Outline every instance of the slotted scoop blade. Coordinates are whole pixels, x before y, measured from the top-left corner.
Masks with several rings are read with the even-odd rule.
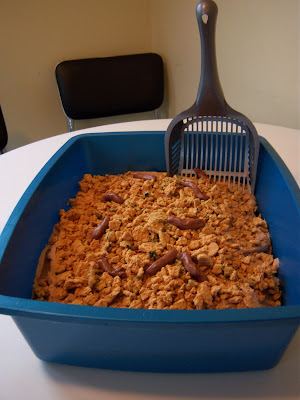
[[[246,188],[254,194],[259,150],[259,140],[257,132],[252,122],[244,115],[230,107],[225,100],[218,74],[215,47],[215,32],[218,9],[213,0],[203,0],[197,4],[196,13],[201,42],[201,76],[196,101],[190,108],[176,116],[171,122],[166,132],[165,139],[165,147],[168,176],[176,175],[195,176],[194,168],[200,168],[216,180],[228,181],[228,185]]]

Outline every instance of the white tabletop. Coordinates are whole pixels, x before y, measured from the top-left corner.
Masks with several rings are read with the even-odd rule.
[[[139,373],[101,370],[46,363],[37,359],[14,323],[11,317],[0,315],[0,399],[7,400],[15,399],[26,400],[92,400],[96,399],[115,400],[135,399],[146,400],[172,399],[177,400],[210,399],[214,400],[225,399],[277,399],[300,400],[300,331],[296,334],[280,362],[274,369],[264,371],[240,373],[208,374],[181,374]],[[82,133],[99,132],[140,131],[165,130],[171,120],[154,120],[131,122],[103,126],[60,135],[30,144],[0,156],[0,233],[18,201],[29,184],[41,168],[56,151],[71,137]],[[275,149],[286,164],[300,186],[300,131],[271,125],[255,124],[259,135],[266,138]]]

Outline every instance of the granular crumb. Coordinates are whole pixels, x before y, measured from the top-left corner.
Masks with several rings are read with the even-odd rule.
[[[204,200],[196,196],[192,187],[182,184],[182,176],[168,177],[166,173],[151,172],[151,176],[146,179],[135,178],[133,171],[122,175],[93,176],[86,174],[79,183],[80,189],[75,198],[70,200],[71,209],[59,211],[60,220],[55,226],[51,237],[40,258],[33,289],[33,298],[44,301],[94,306],[148,309],[234,309],[276,306],[281,305],[281,294],[278,276],[279,260],[273,258],[270,238],[266,221],[257,212],[255,197],[246,191],[230,188],[224,182],[213,182],[204,177],[197,178],[193,177],[185,178],[185,182],[192,182],[206,195]],[[180,254],[189,253],[195,269],[202,273],[194,275],[193,269],[188,270],[179,256],[162,266],[156,267],[162,257],[171,253],[174,248]],[[190,225],[197,220],[203,221],[202,226],[189,228],[174,225],[172,221],[185,220]],[[103,195],[110,193],[109,200],[104,200]],[[150,275],[150,265],[154,273]]]

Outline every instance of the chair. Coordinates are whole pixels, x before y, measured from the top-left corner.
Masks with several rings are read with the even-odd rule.
[[[164,70],[161,56],[153,53],[138,54],[64,61],[56,66],[55,73],[62,106],[68,121],[69,132],[74,129],[73,120],[90,119],[150,111],[155,111],[155,117],[158,117],[157,109],[161,106],[164,96]]]
[[[7,144],[8,140],[8,137],[7,130],[4,118],[1,107],[0,105],[0,152],[2,155],[5,151],[5,148]]]

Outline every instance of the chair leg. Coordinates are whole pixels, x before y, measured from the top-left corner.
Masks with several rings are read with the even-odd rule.
[[[74,126],[73,121],[71,118],[67,117],[68,125],[69,132],[72,132],[74,130]]]

